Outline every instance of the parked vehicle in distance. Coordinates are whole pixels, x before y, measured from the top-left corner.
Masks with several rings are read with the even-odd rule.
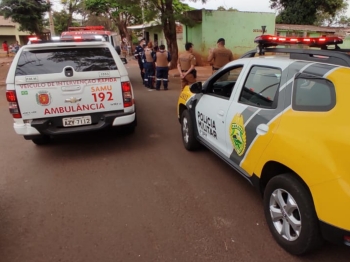
[[[19,50],[10,67],[6,80],[6,96],[9,103],[9,108],[14,120],[14,130],[18,134],[38,145],[49,143],[51,137],[58,135],[91,131],[113,126],[123,127],[127,132],[132,133],[136,126],[136,112],[133,89],[126,68],[114,48],[100,36],[90,36],[85,35],[70,39],[63,39],[57,38],[51,41],[38,41],[30,38],[30,44],[24,46]]]

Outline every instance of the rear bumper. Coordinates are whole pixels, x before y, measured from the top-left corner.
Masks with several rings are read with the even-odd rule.
[[[346,236],[350,237],[350,231],[349,231],[342,229],[336,227],[326,223],[322,221],[320,221],[320,226],[322,234],[324,239],[330,242],[340,245],[345,245],[350,246],[350,242],[345,241],[344,238]]]
[[[30,139],[38,135],[48,135],[52,136],[66,134],[94,131],[106,128],[112,126],[121,126],[130,124],[134,122],[136,118],[136,112],[124,113],[124,111],[113,111],[111,112],[104,112],[100,113],[88,114],[91,116],[92,124],[90,125],[71,127],[63,127],[62,120],[66,116],[50,118],[35,119],[30,123],[23,123],[15,122],[14,125],[15,132],[20,135],[24,135],[26,139]],[[82,116],[87,114],[82,114],[73,116]]]

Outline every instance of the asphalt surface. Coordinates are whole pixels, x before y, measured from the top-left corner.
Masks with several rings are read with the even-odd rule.
[[[169,91],[149,91],[141,85],[141,81],[136,63],[129,63],[128,67],[136,95],[138,125],[135,134],[127,136],[115,130],[58,138],[49,146],[39,147],[15,134],[12,127],[12,119],[8,112],[4,86],[0,86],[0,117],[2,121],[0,131],[0,262],[32,262],[65,261],[69,262],[150,261],[178,261],[182,262],[223,261],[233,262],[278,261],[290,262],[305,261],[350,261],[350,249],[327,244],[320,251],[304,257],[293,257],[280,248],[272,238],[265,223],[261,198],[248,183],[211,152],[205,149],[192,153],[185,150],[182,144],[180,128],[176,113],[176,105],[180,89],[179,78],[171,78]]]

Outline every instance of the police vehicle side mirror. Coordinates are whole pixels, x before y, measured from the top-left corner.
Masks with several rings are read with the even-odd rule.
[[[196,94],[198,93],[202,93],[202,82],[195,82],[197,83],[193,83],[190,87],[190,90],[191,92]]]

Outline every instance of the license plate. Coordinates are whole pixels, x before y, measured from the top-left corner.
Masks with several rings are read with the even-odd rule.
[[[78,126],[85,125],[90,125],[91,123],[91,116],[80,116],[82,117],[77,117],[65,118],[61,119],[63,120],[63,126],[66,127]]]

